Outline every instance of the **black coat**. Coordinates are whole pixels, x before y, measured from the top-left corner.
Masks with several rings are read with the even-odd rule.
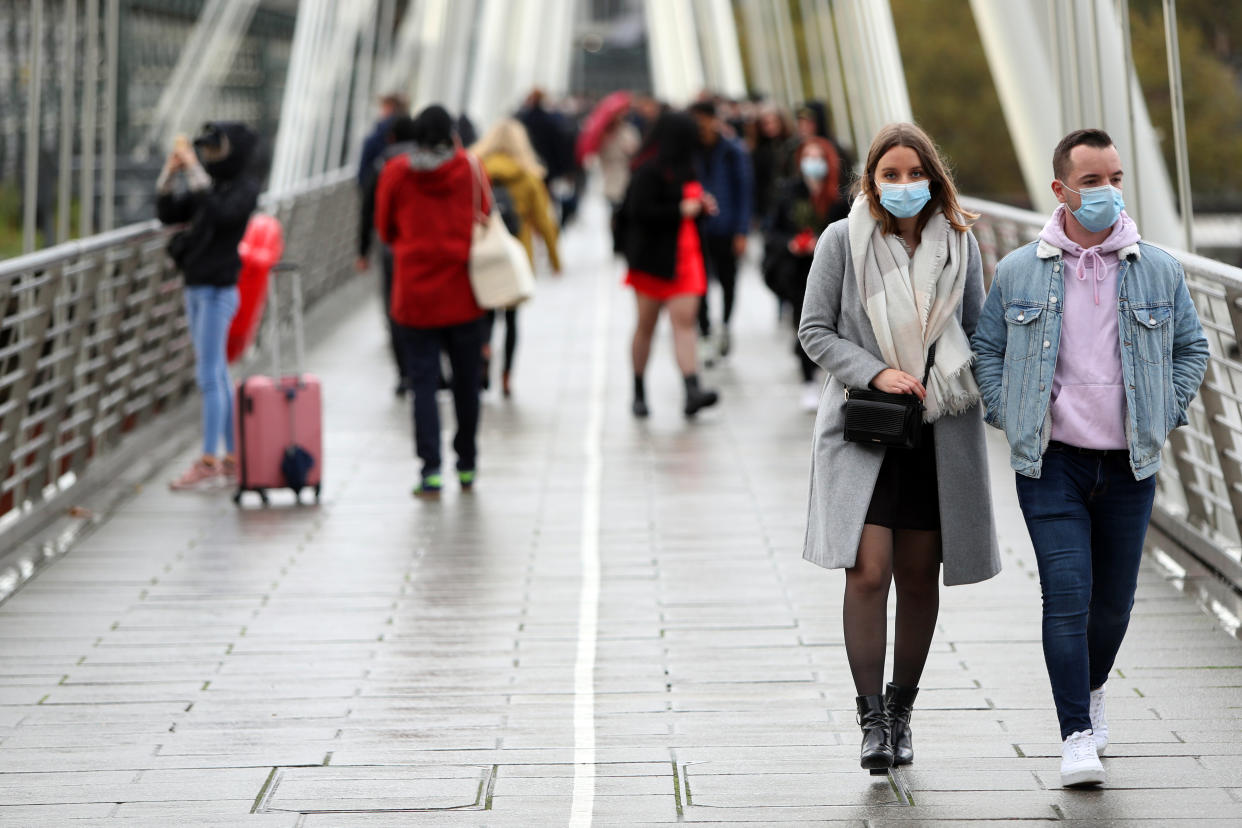
[[[794,255],[788,249],[789,242],[800,233],[809,231],[816,240],[831,222],[848,217],[849,201],[843,198],[835,200],[825,214],[816,213],[809,189],[800,175],[783,183],[776,196],[764,225],[765,250],[761,270],[766,284],[782,299],[801,305],[813,255]]]
[[[625,226],[623,248],[629,268],[659,278],[671,281],[676,278],[677,244],[682,218],[680,210],[684,185],[689,179],[678,177],[653,161],[641,165],[633,172],[623,204]]]
[[[261,186],[259,178],[249,170],[248,160],[256,148],[257,136],[241,124],[223,124],[233,149],[227,163],[204,165],[213,180],[211,187],[201,191],[177,191],[161,194],[157,200],[157,216],[164,224],[189,223],[189,227],[177,234],[169,243],[169,254],[180,268],[187,286],[205,286],[228,287],[237,283],[241,265],[238,249],[249,219],[256,206]]]

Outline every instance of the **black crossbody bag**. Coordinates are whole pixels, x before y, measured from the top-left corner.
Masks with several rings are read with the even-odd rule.
[[[921,400],[914,394],[894,394],[866,388],[862,389],[847,389],[844,407],[844,439],[848,441],[908,449],[917,448],[922,431],[922,420],[925,408]],[[925,388],[935,357],[935,343],[929,350],[926,369],[922,381]]]

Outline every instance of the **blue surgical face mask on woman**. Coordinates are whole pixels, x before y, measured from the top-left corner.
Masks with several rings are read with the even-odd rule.
[[[1110,185],[1074,190],[1062,182],[1065,189],[1081,196],[1081,206],[1071,212],[1083,228],[1090,232],[1100,232],[1115,224],[1125,206],[1122,191]]]
[[[930,192],[929,181],[924,180],[907,184],[893,184],[883,183],[879,185],[881,194],[880,203],[889,212],[897,218],[910,218],[917,215],[930,200]]]
[[[826,177],[828,169],[827,161],[823,158],[811,156],[802,159],[800,163],[801,172],[806,178],[814,180],[821,180]]]

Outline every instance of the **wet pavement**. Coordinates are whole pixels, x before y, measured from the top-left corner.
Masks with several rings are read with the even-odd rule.
[[[359,308],[310,352],[309,365],[323,378],[327,409],[324,501],[300,508],[278,494],[271,509],[235,509],[227,493],[171,494],[164,483],[181,468],[170,466],[69,554],[0,607],[0,825],[255,826],[496,826],[720,824],[795,825],[985,825],[1013,820],[1081,825],[1242,825],[1242,647],[1150,564],[1144,567],[1132,628],[1109,685],[1108,785],[1097,792],[1058,788],[1059,740],[1039,642],[1039,598],[1033,563],[999,442],[993,434],[993,475],[1006,567],[992,582],[943,590],[941,620],[913,721],[917,763],[875,778],[857,768],[858,735],[839,622],[843,576],[801,562],[811,417],[797,408],[800,391],[790,332],[752,266],[743,273],[732,355],[704,375],[724,393],[722,406],[687,424],[664,326],[649,374],[652,419],[636,423],[629,415],[628,337],[634,312],[593,204],[587,223],[566,237],[567,275],[542,281],[538,298],[520,313],[521,341],[512,399],[489,393],[484,406],[478,485],[467,495],[450,479],[440,502],[415,501],[408,403],[397,401],[377,303]]]

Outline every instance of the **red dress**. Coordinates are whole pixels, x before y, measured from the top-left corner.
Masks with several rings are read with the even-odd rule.
[[[678,233],[675,278],[671,280],[664,279],[633,269],[627,271],[624,283],[633,287],[639,293],[659,301],[665,301],[677,295],[688,294],[702,296],[706,293],[707,281],[701,245],[695,219],[691,217],[683,217]],[[703,191],[700,182],[689,182],[683,186],[683,199],[700,199]]]

